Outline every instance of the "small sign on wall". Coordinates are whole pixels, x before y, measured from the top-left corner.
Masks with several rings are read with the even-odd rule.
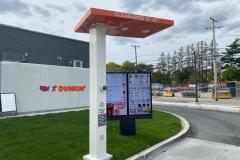
[[[0,112],[4,113],[7,112],[16,112],[16,101],[15,94],[13,93],[1,93],[0,96],[1,103],[0,104]]]

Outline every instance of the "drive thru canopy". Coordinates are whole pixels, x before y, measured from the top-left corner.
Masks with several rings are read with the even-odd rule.
[[[113,11],[91,8],[85,15],[77,25],[76,24],[75,31],[78,32],[85,33],[89,33],[89,26],[93,25],[94,24],[102,24],[107,25],[108,29],[107,27],[106,33],[107,35],[116,36],[131,37],[140,38],[144,38],[169,27],[174,25],[174,21],[166,19],[151,17],[144,16],[127,13]]]
[[[91,8],[87,12],[80,21],[75,27],[76,32],[86,33],[90,33],[90,85],[89,83],[90,91],[90,123],[89,136],[90,140],[89,145],[89,154],[83,157],[88,160],[107,160],[112,158],[112,156],[106,153],[106,88],[107,90],[106,83],[106,35],[127,37],[144,38],[169,27],[174,25],[174,21],[166,19],[145,16],[113,11]]]

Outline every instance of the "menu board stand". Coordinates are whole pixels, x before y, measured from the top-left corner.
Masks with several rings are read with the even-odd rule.
[[[127,136],[132,135],[136,135],[136,121],[135,117],[131,116],[124,116],[126,117],[121,117],[120,120],[120,135]]]

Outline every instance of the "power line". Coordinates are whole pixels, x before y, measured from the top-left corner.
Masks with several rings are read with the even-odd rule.
[[[223,35],[225,36],[229,36],[240,37],[240,35]]]
[[[139,60],[139,57],[143,57],[156,55],[161,55],[159,53],[156,53],[152,54],[146,54],[138,56],[138,58]],[[131,60],[135,59],[136,58],[131,58]]]

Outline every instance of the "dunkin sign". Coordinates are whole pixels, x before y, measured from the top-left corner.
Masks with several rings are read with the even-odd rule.
[[[39,87],[40,91],[45,92],[56,92],[54,91],[63,92],[81,92],[85,91],[86,87],[86,86],[83,85],[75,86],[59,85],[54,85],[52,86],[41,86]]]

